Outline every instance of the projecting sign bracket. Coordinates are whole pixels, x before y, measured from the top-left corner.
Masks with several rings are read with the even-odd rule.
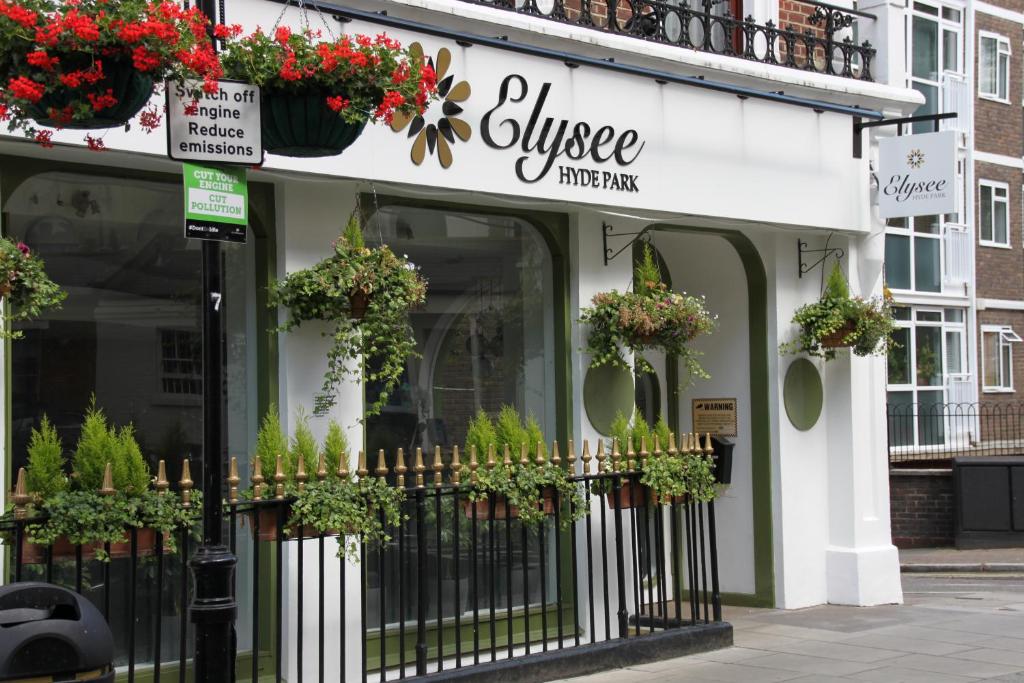
[[[835,257],[837,261],[841,260],[845,254],[844,250],[840,248],[828,248],[828,239],[824,249],[808,249],[808,243],[798,238],[798,277],[801,278],[826,261],[830,257]],[[823,254],[820,258],[812,263],[805,264],[804,257],[807,254]]]
[[[939,132],[941,120],[957,118],[958,112],[948,112],[942,113],[862,122],[858,116],[853,118],[853,158],[862,158],[862,131],[867,128],[894,125],[898,126],[898,135],[903,135],[905,125],[920,122],[932,122],[934,126],[934,132]]]
[[[611,224],[602,223],[602,234],[604,250],[604,265],[606,266],[619,255],[639,240],[649,243],[651,238],[649,232],[650,228],[645,228],[637,232],[616,233],[614,228]],[[623,246],[617,250],[613,250],[609,245],[609,238],[622,238],[623,236],[632,238]]]

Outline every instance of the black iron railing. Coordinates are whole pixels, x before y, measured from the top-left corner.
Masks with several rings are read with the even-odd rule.
[[[237,500],[237,478],[225,506],[226,537],[239,562],[235,588],[239,608],[235,680],[337,680],[382,681],[527,658],[534,654],[624,640],[721,621],[714,503],[653,499],[639,483],[639,453],[606,459],[604,470],[586,453],[572,468],[584,471],[572,477],[584,498],[583,519],[563,526],[578,504],[550,492],[543,525],[525,528],[503,499],[471,504],[470,466],[463,466],[462,483],[447,460],[423,467],[418,455],[406,487],[382,460],[374,472],[405,491],[404,522],[389,529],[390,542],[372,545],[358,542],[358,563],[336,557],[337,539],[322,535],[297,539],[284,532],[292,499]],[[108,547],[110,562],[96,560],[90,547],[36,546],[28,542],[27,527],[43,518],[7,519],[0,521],[0,533],[9,551],[8,581],[42,580],[68,586],[99,605],[115,633],[116,664],[129,682],[144,674],[154,681],[191,680],[193,626],[186,620],[191,591],[186,566],[196,543],[182,533],[177,554],[168,554],[161,539],[134,529],[126,532],[126,548]],[[373,476],[362,463],[355,476]]]
[[[929,402],[909,403],[891,403],[887,404],[888,446],[890,462],[896,465],[912,465],[930,461],[947,463],[954,457],[1014,455],[1024,455],[1024,402],[995,400],[990,402],[954,403]]]
[[[725,9],[728,0],[694,0],[693,7],[687,1],[678,2],[654,0],[463,0],[471,3],[582,27],[680,47],[820,73],[867,81],[872,81],[871,64],[876,52],[867,40],[857,44],[850,29],[858,19],[874,20],[870,14],[809,0],[801,3],[807,7],[808,13],[803,26],[778,25],[770,20],[758,25],[750,15],[745,19],[733,16]]]

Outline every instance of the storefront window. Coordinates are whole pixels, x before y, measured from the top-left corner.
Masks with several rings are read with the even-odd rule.
[[[57,428],[68,458],[73,453],[85,410],[93,399],[114,425],[132,425],[148,466],[155,475],[158,460],[166,460],[169,479],[178,480],[184,458],[190,458],[194,480],[201,482],[203,406],[202,386],[201,245],[183,237],[181,180],[154,181],[63,171],[41,173],[22,179],[4,177],[8,194],[3,206],[3,234],[22,241],[44,259],[49,276],[69,293],[61,309],[47,311],[37,320],[16,326],[25,337],[10,344],[11,449],[6,460],[11,472],[26,464],[26,447],[32,430],[46,414]],[[245,353],[245,338],[252,338],[252,245],[225,247],[226,278],[225,309],[227,322],[228,444],[232,453],[249,453],[249,428],[256,406],[249,393],[252,355]],[[156,594],[152,558],[142,558],[136,597],[136,624],[149,624],[135,629],[135,663],[146,664],[156,653],[155,622],[160,621],[162,661],[176,661],[182,605],[171,587],[179,585],[184,570],[177,555],[164,559],[164,595]],[[114,559],[105,585],[100,563],[86,562],[84,594],[100,606],[109,596],[116,647],[116,665],[128,660],[130,560]],[[54,582],[74,586],[74,565],[55,564]],[[248,571],[248,559],[241,557],[240,575]],[[26,571],[42,570],[33,564]]]
[[[402,384],[379,415],[366,420],[366,447],[372,454],[383,448],[392,467],[397,447],[411,453],[419,446],[428,454],[441,445],[447,463],[453,445],[463,446],[470,418],[481,409],[494,416],[504,404],[513,406],[523,415],[534,415],[550,442],[556,435],[554,352],[555,329],[551,256],[539,230],[529,222],[516,216],[391,205],[375,212],[365,229],[368,244],[382,241],[417,265],[428,283],[427,304],[410,315],[421,358],[409,358]],[[509,586],[504,558],[492,575],[479,576],[480,598],[471,596],[469,554],[451,547],[452,501],[446,498],[442,517],[446,532],[438,546],[435,534],[428,534],[430,560],[424,570],[431,573],[430,586],[441,576],[444,609],[454,609],[454,591],[459,591],[461,609],[469,611],[475,599],[482,609],[489,606],[491,583],[495,584],[496,605],[506,605],[510,591],[515,605],[540,601],[540,565],[535,546],[526,560],[531,567],[528,596],[524,595],[522,571],[516,571]],[[400,577],[379,575],[379,556],[369,557],[368,624],[380,625],[378,590],[398,594]],[[396,599],[387,601],[384,624],[414,617],[415,601],[408,601],[404,616]],[[515,542],[513,566],[523,566],[518,520],[507,528]],[[403,553],[416,553],[414,522],[405,526]],[[464,514],[453,515],[466,527],[460,530],[460,543],[469,548],[472,533]],[[504,547],[505,523],[496,525],[499,546]],[[380,389],[372,384],[366,388],[367,400],[372,400]],[[479,523],[480,544],[486,543],[486,523]],[[459,584],[455,584],[455,562],[463,563]],[[398,554],[397,537],[384,552]],[[415,572],[415,557],[409,556],[405,565]],[[433,619],[438,606],[431,601],[429,618]],[[553,581],[553,569],[549,565],[547,581]]]

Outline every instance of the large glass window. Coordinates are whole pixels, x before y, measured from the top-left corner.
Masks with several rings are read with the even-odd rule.
[[[1013,345],[1022,341],[1010,326],[982,325],[982,364],[983,388],[985,392],[1012,392],[1014,387],[1013,380]]]
[[[1010,246],[1009,234],[1008,185],[1000,182],[981,180],[979,184],[979,208],[980,218],[979,235],[981,244],[993,246]]]
[[[939,309],[898,306],[892,310],[896,327],[893,336],[895,343],[889,350],[887,371],[890,436],[890,445],[896,447],[911,447],[943,444],[949,432],[943,407],[947,402],[961,402],[960,388],[963,383],[965,350],[964,309],[954,308]]]
[[[16,325],[25,337],[10,344],[10,472],[26,464],[26,447],[32,430],[46,414],[57,428],[68,458],[75,449],[84,412],[93,399],[114,425],[132,425],[151,472],[155,474],[158,460],[166,460],[169,479],[178,481],[183,459],[190,458],[197,487],[202,479],[202,383],[201,252],[199,243],[183,237],[183,199],[180,179],[144,180],[66,170],[4,178],[3,233],[25,243],[45,261],[47,272],[69,295],[59,310],[46,311],[38,320]],[[112,559],[108,583],[99,562],[85,561],[83,593],[101,607],[109,597],[116,646],[115,665],[128,662],[128,629],[135,628],[135,664],[152,661],[158,647],[164,662],[176,661],[183,606],[174,590],[186,570],[176,554],[164,558],[163,594],[156,593],[155,564],[142,559],[137,577],[135,625],[129,611],[130,559]],[[246,339],[253,339],[254,244],[224,246],[227,288],[224,293],[228,355],[226,359],[228,447],[232,453],[247,454],[256,408],[249,382],[256,344],[250,344],[247,356]],[[54,564],[54,582],[74,586],[74,562]],[[241,548],[239,576],[252,569],[245,548]],[[239,627],[239,649],[246,650],[250,628]],[[28,565],[29,578],[43,567]],[[248,618],[246,605],[240,615],[241,624]],[[159,621],[160,642],[153,638]]]
[[[1007,102],[1009,101],[1009,63],[1011,51],[1009,40],[1003,36],[982,32],[979,37],[979,95],[984,98]]]
[[[549,442],[556,437],[555,318],[552,258],[542,234],[531,222],[516,216],[408,206],[385,206],[375,213],[365,229],[368,243],[384,240],[396,253],[408,255],[429,283],[427,303],[410,317],[422,358],[409,358],[401,390],[395,391],[381,414],[367,420],[366,445],[370,453],[384,448],[391,466],[397,447],[412,451],[419,446],[428,452],[441,445],[447,463],[453,445],[464,446],[469,421],[479,409],[495,415],[504,404],[515,407],[523,416],[534,415]],[[499,547],[504,547],[506,530],[513,535],[514,567],[531,566],[526,592],[521,571],[514,571],[511,585],[507,581],[506,558],[479,577],[480,596],[472,596],[470,554],[452,547],[451,523],[444,524],[445,536],[440,542],[430,533],[429,585],[442,582],[442,609],[454,610],[454,592],[459,591],[461,609],[470,611],[475,601],[483,610],[490,605],[492,583],[497,607],[506,605],[510,594],[514,605],[540,602],[540,571],[547,572],[548,587],[555,584],[550,552],[547,567],[542,569],[536,542],[522,558],[519,521],[495,525]],[[398,594],[400,577],[379,575],[379,557],[369,557],[368,624],[380,625],[378,590]],[[403,605],[389,599],[383,619],[384,625],[415,617],[415,600]],[[384,552],[415,552],[415,526],[409,523]],[[472,540],[471,522],[460,513],[460,541],[467,549]],[[479,542],[487,544],[486,523],[479,523]],[[446,498],[443,519],[452,520],[451,500]],[[377,388],[371,384],[366,390],[368,401],[376,395]],[[456,563],[460,563],[460,582],[456,584]],[[407,566],[416,567],[415,557],[408,557]],[[437,612],[437,605],[431,600],[431,617]]]
[[[886,260],[886,283],[891,289],[939,292],[942,286],[942,241],[940,216],[934,215],[909,218],[890,219],[887,224],[885,252]]]
[[[910,86],[925,95],[925,102],[914,114],[921,115],[939,113],[942,107],[941,89],[945,73],[958,74],[962,72],[962,55],[961,51],[962,19],[960,10],[935,3],[917,1],[912,4],[909,35],[907,42],[910,71]],[[930,132],[932,124],[928,122],[913,123],[914,132]]]

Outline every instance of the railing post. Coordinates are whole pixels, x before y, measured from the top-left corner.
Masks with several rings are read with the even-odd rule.
[[[416,675],[421,676],[427,674],[427,611],[428,599],[426,531],[425,517],[426,513],[426,494],[424,476],[425,467],[423,461],[422,450],[417,448],[414,470],[416,475],[416,516],[417,538],[417,639],[415,648],[416,656]]]
[[[621,498],[622,485],[621,474],[617,471],[613,478],[613,492],[615,504],[614,509],[615,535],[617,578],[618,618],[619,636],[625,638],[628,634],[628,615],[626,601],[626,587],[624,571],[624,543],[622,523]]]

